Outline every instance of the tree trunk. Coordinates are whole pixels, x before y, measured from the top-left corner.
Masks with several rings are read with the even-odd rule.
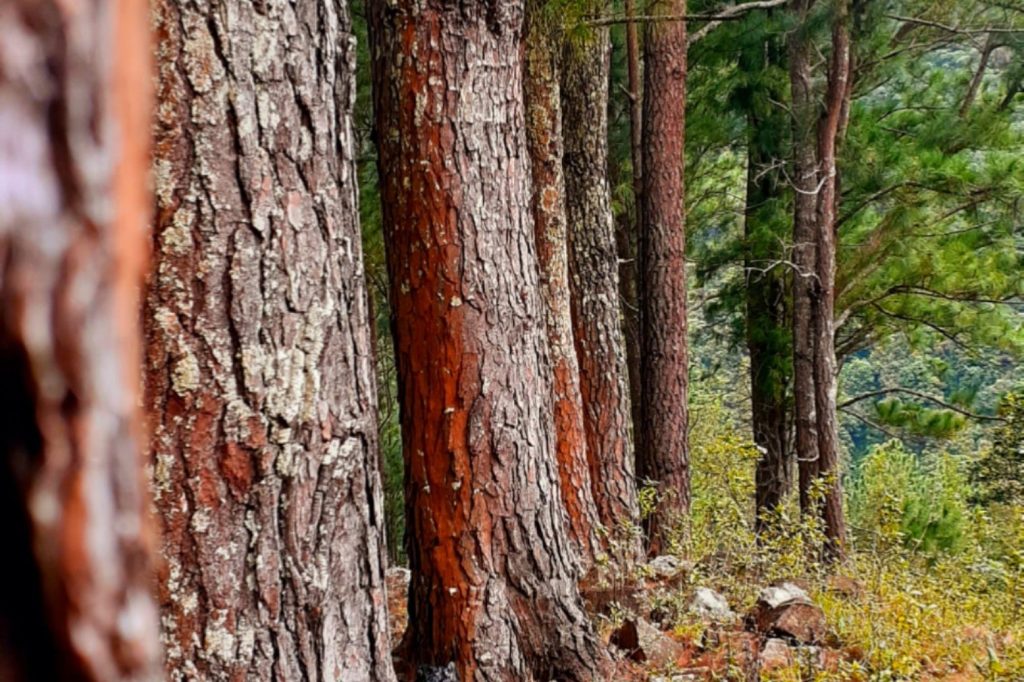
[[[637,239],[642,223],[642,105],[641,70],[637,22],[631,20],[636,13],[634,0],[626,0],[625,5],[626,18],[627,72],[630,103],[629,115],[630,127],[630,148],[632,168],[633,214],[624,213],[619,222],[616,235],[620,265],[620,294],[630,394],[631,414],[635,450],[637,437],[635,431],[640,421],[641,389],[640,330],[638,293]]]
[[[610,45],[608,28],[597,28],[580,43],[566,41],[563,51],[562,98],[565,145],[564,163],[569,241],[569,265],[574,335],[579,364],[587,442],[595,499],[602,524],[611,532],[620,535],[623,524],[639,524],[630,429],[631,412],[619,300],[618,260],[607,178],[607,112]],[[628,542],[625,557],[640,549],[636,541]]]
[[[539,269],[541,298],[543,302],[552,369],[555,443],[563,500],[568,514],[570,536],[579,547],[582,570],[588,572],[601,548],[596,531],[600,524],[587,456],[587,443],[581,394],[579,370],[573,336],[568,268],[565,193],[558,54],[559,32],[544,19],[548,0],[526,0],[524,94],[526,113],[526,136],[532,168],[532,211]]]
[[[158,612],[150,594],[155,541],[143,471],[141,420],[137,410],[139,342],[137,292],[144,264],[144,231],[150,212],[145,180],[148,171],[149,49],[145,4],[120,0],[95,0],[74,4],[37,0],[7,3],[0,10],[0,387],[0,536],[5,552],[0,605],[0,679],[12,682],[61,679],[106,682],[160,679]]]
[[[836,154],[837,141],[840,131],[845,129],[848,112],[850,65],[849,0],[836,0],[825,112],[818,129],[818,157],[821,182],[817,208],[817,285],[814,310],[815,348],[814,363],[815,397],[817,409],[818,477],[828,477],[822,513],[827,540],[826,555],[832,558],[841,558],[844,553],[846,538],[838,454],[838,429],[836,407],[838,369],[834,341],[834,319],[836,256],[837,165]]]
[[[689,462],[687,440],[688,421],[687,402],[688,379],[684,199],[684,152],[687,38],[685,21],[653,21],[646,24],[644,51],[643,171],[642,214],[644,222],[639,237],[641,325],[641,361],[642,393],[638,439],[638,474],[656,485],[659,504],[649,523],[650,552],[657,553],[665,549],[670,531],[680,522],[689,509]],[[647,12],[652,15],[685,15],[686,0],[655,0]]]
[[[160,50],[156,158],[156,266],[147,294],[146,404],[152,419],[156,505],[165,524],[164,551],[167,564],[161,587],[168,675],[173,679],[393,680],[383,579],[384,525],[377,459],[376,397],[358,218],[352,123],[355,45],[345,2],[255,3],[231,0],[212,4],[157,0],[153,9]]]
[[[783,191],[783,176],[778,164],[786,155],[784,130],[789,118],[775,103],[784,100],[785,93],[761,81],[746,90],[748,153],[745,218],[746,268],[746,339],[750,361],[752,432],[761,454],[756,471],[756,526],[763,528],[763,513],[773,511],[781,504],[789,488],[789,415],[787,396],[790,373],[785,271],[778,263],[786,257],[781,246],[784,236],[776,230]],[[763,74],[782,65],[783,57],[777,40],[769,39],[741,54],[740,66],[752,74]]]
[[[810,490],[818,470],[818,451],[814,369],[814,355],[813,298],[816,285],[816,212],[818,188],[817,156],[814,126],[817,111],[813,92],[811,62],[812,46],[808,37],[807,15],[814,0],[793,0],[791,6],[799,24],[790,32],[788,50],[793,121],[794,211],[793,234],[793,374],[795,449],[798,464],[800,507],[804,515],[816,513],[811,504]]]
[[[401,650],[413,666],[455,663],[461,680],[600,679],[606,661],[583,607],[576,583],[579,572],[567,531],[554,448],[551,371],[537,271],[522,91],[522,2],[379,0],[371,4],[370,26],[383,208],[401,400],[410,566],[409,627]]]

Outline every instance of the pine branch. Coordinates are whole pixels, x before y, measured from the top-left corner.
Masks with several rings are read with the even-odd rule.
[[[913,396],[939,405],[947,409],[973,419],[985,421],[1007,422],[1004,417],[985,415],[974,413],[935,397],[918,391],[901,387],[892,387],[869,392],[854,397],[836,406],[841,410],[864,400],[894,393],[901,393]]]

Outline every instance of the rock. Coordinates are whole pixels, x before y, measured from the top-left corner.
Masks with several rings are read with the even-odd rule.
[[[685,652],[685,646],[670,637],[643,619],[628,619],[611,634],[610,643],[625,652],[627,657],[638,663],[646,663],[656,668],[674,665]]]
[[[662,580],[670,580],[689,570],[690,566],[673,555],[661,555],[651,560],[646,566],[655,577]]]
[[[748,618],[748,625],[761,634],[771,637],[789,638],[803,644],[812,644],[824,641],[826,630],[824,614],[820,608],[811,601],[805,591],[792,583],[785,583],[762,590],[756,605]]]
[[[420,666],[417,671],[416,676],[416,682],[459,682],[455,664],[453,662],[444,667],[432,666]]]
[[[733,620],[736,616],[723,596],[713,590],[703,587],[698,587],[689,609],[703,619],[719,622]]]
[[[766,640],[761,649],[758,661],[760,670],[766,672],[779,668],[786,667],[793,663],[793,655],[791,650],[787,643],[782,639],[778,638],[770,638]]]

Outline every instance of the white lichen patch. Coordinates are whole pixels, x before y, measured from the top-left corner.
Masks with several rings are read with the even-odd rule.
[[[225,626],[227,615],[226,611],[217,610],[213,615],[208,623],[204,635],[204,648],[209,655],[226,662],[234,660],[236,637]]]
[[[163,232],[161,236],[161,248],[166,255],[187,255],[192,249],[191,227],[195,217],[194,211],[189,206],[184,206],[176,211],[170,224]]]
[[[200,371],[197,359],[190,351],[186,351],[184,355],[175,362],[171,373],[172,389],[180,396],[184,397],[197,389],[199,385],[200,375]]]
[[[164,451],[159,451],[155,458],[155,465],[153,469],[153,481],[154,497],[158,500],[171,491],[171,479],[176,459],[172,453]]]

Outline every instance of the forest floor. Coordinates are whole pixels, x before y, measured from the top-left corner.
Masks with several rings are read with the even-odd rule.
[[[692,585],[690,565],[673,557],[661,557],[638,569],[639,579],[630,586],[622,584],[583,590],[587,603],[616,663],[611,678],[619,682],[703,682],[707,680],[786,682],[917,680],[928,682],[1021,681],[1020,669],[1000,662],[1021,652],[1021,642],[1015,628],[997,631],[983,625],[968,625],[942,633],[951,656],[938,655],[914,640],[900,641],[887,619],[913,630],[915,616],[864,581],[836,573],[815,582],[806,578],[737,590],[734,586],[718,585],[729,597],[709,588]],[[394,643],[399,643],[408,623],[407,604],[408,570],[394,567],[388,571],[388,603]],[[869,630],[861,636],[849,636],[863,626]],[[890,616],[879,611],[880,600],[885,600],[885,610]]]

